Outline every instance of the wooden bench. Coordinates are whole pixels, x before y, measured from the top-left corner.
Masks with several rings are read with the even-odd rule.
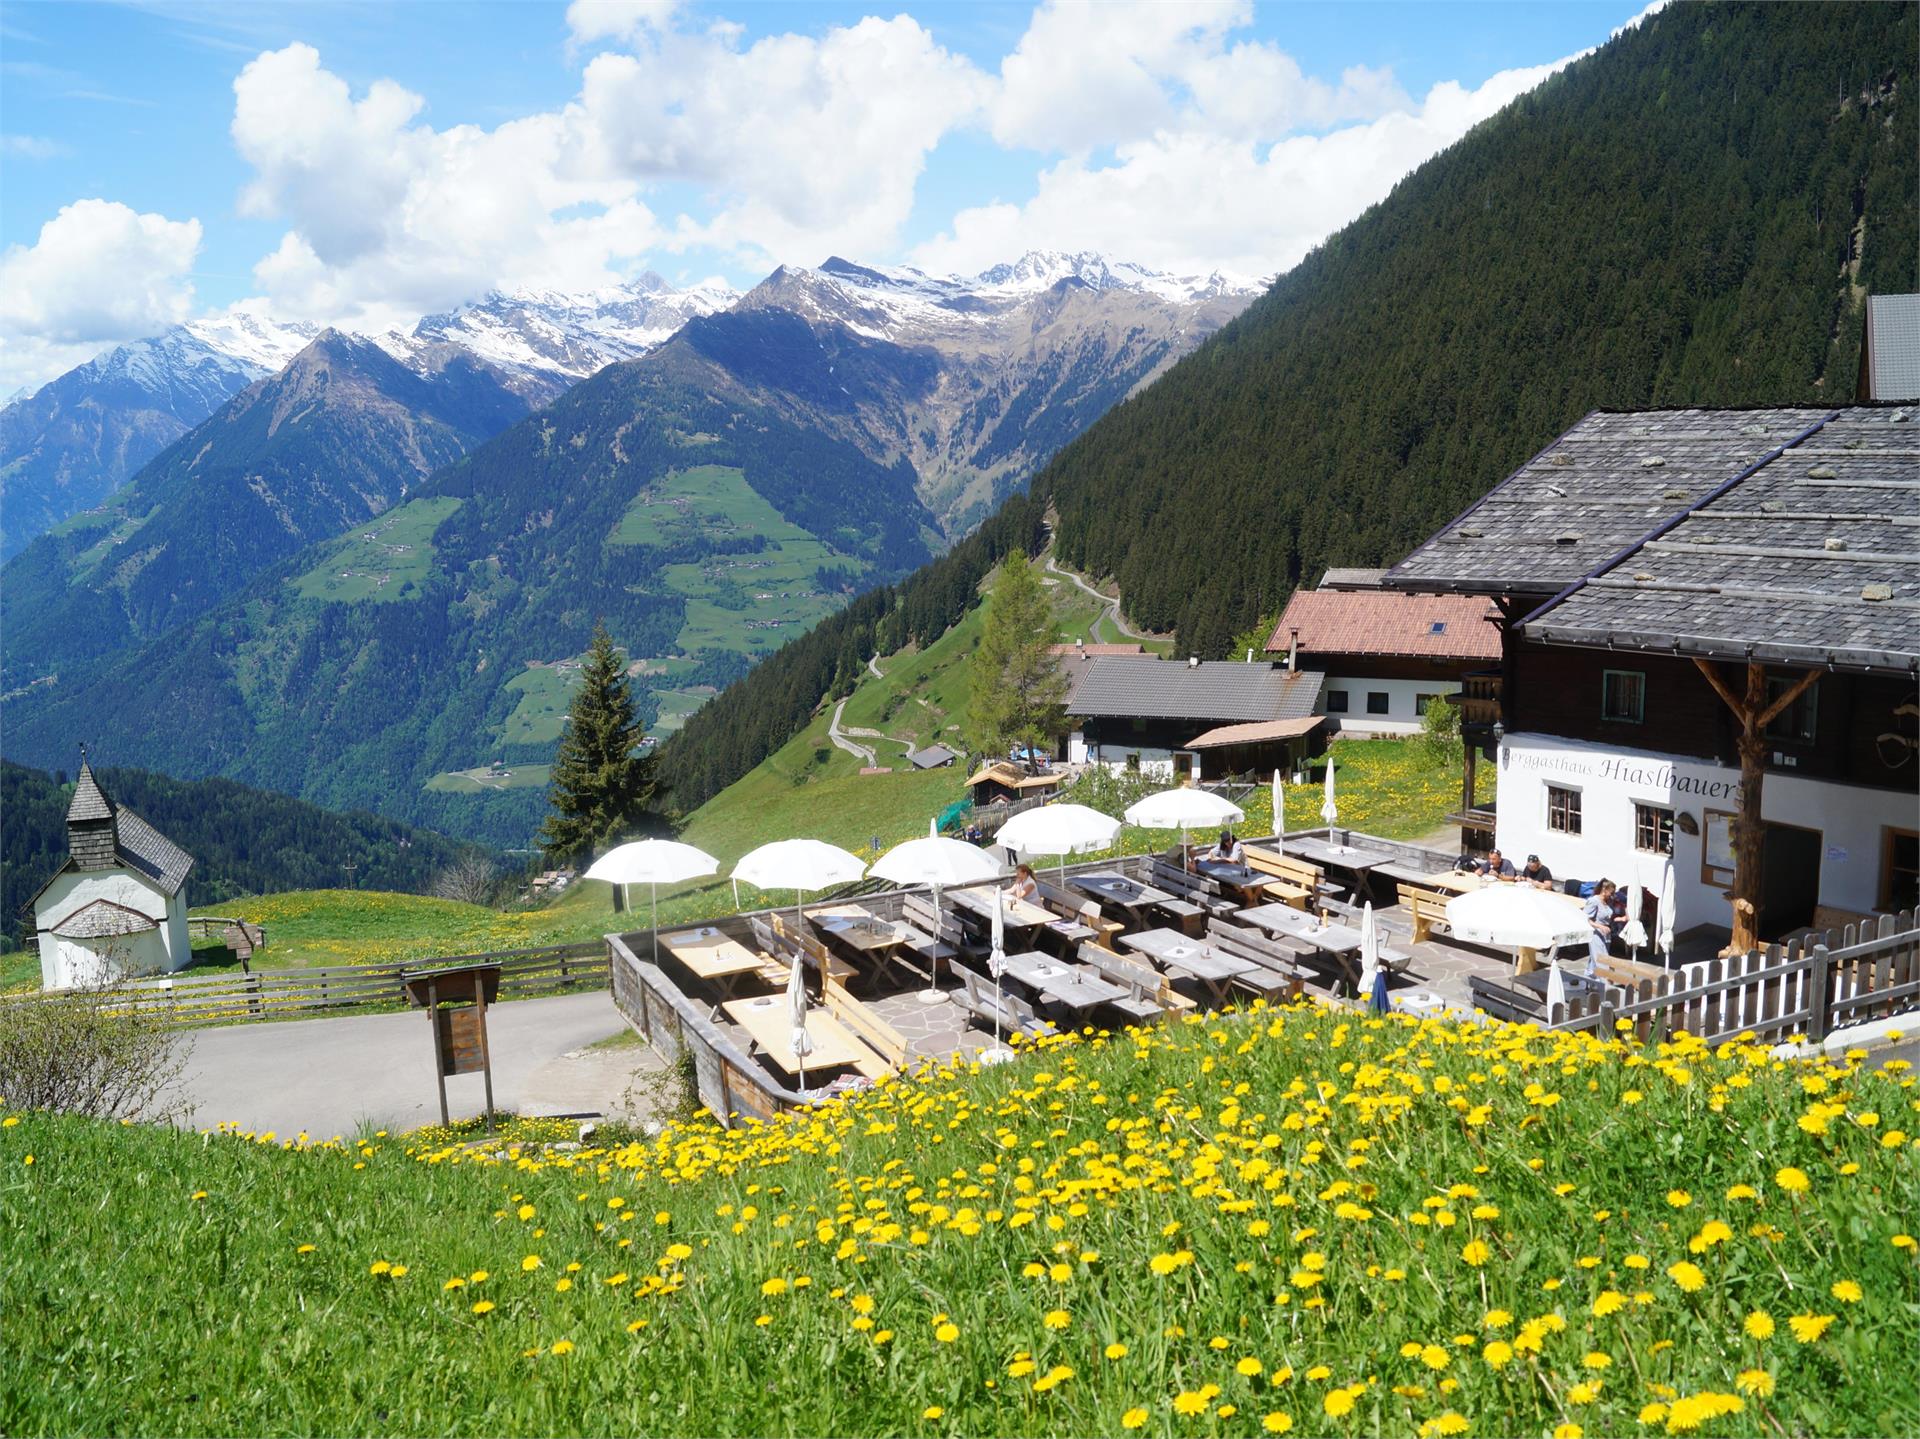
[[[1051,1023],[1039,1017],[1032,1007],[1006,987],[1001,987],[997,1010],[992,983],[967,966],[955,963],[950,967],[962,983],[954,998],[981,1028],[992,1029],[996,1027],[1004,1034],[1018,1033],[1029,1039],[1043,1037],[1057,1032]]]
[[[1529,991],[1479,976],[1469,976],[1469,989],[1475,1007],[1498,1019],[1522,1022],[1542,1022],[1545,1017],[1544,1006],[1538,997]]]
[[[856,1061],[854,1068],[866,1078],[877,1079],[895,1073],[906,1065],[910,1056],[907,1041],[879,1015],[838,986],[829,986],[826,995],[827,1008],[843,1025],[874,1052],[873,1059]]]
[[[1156,858],[1151,863],[1152,884],[1171,892],[1204,914],[1215,915],[1230,913],[1240,907],[1237,898],[1227,897],[1219,883],[1203,875],[1187,871],[1179,864]]]
[[[1256,972],[1234,977],[1234,985],[1260,998],[1292,1000],[1299,999],[1309,973],[1300,965],[1298,952],[1284,939],[1275,940],[1261,932],[1215,920],[1208,925],[1208,936],[1221,952],[1259,966]]]
[[[1193,999],[1174,990],[1168,976],[1150,965],[1091,942],[1083,942],[1078,951],[1079,959],[1111,981],[1129,989],[1127,997],[1109,1002],[1109,1007],[1142,1022],[1160,1019],[1170,1012],[1190,1010],[1196,1006]]]
[[[1412,922],[1412,938],[1415,943],[1426,942],[1435,926],[1448,924],[1446,909],[1449,896],[1401,881],[1397,887],[1399,901],[1407,910]]]
[[[859,973],[855,966],[830,952],[816,936],[804,933],[796,934],[783,915],[775,911],[770,921],[776,938],[783,940],[802,957],[817,973],[844,983]]]
[[[1043,881],[1037,883],[1036,897],[1043,906],[1059,917],[1080,923],[1094,931],[1097,942],[1111,950],[1113,940],[1125,928],[1121,922],[1107,918],[1096,901],[1063,890]]]
[[[1307,909],[1326,898],[1337,898],[1345,892],[1341,888],[1326,881],[1320,867],[1274,851],[1250,845],[1242,845],[1243,862],[1250,868],[1275,878],[1265,887],[1268,893],[1296,908]]]

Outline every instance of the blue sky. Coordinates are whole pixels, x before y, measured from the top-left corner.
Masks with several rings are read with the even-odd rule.
[[[589,288],[651,267],[679,284],[713,277],[748,286],[776,262],[815,263],[836,251],[863,261],[971,272],[1033,248],[1089,248],[1182,273],[1273,274],[1385,192],[1407,169],[1634,15],[1638,3],[1031,5],[756,5],[584,0],[579,3],[292,3],[8,3],[0,17],[0,252],[0,388],[42,380],[104,346],[188,316],[248,301],[285,316],[380,329],[502,284]]]

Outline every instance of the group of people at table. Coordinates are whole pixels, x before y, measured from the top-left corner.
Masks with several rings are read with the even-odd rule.
[[[1628,921],[1626,894],[1611,879],[1601,878],[1580,899],[1590,931],[1588,939],[1589,957],[1595,959],[1604,958]],[[1529,854],[1523,866],[1517,869],[1496,846],[1483,857],[1463,856],[1456,866],[1456,871],[1480,875],[1488,881],[1525,885],[1551,892],[1561,892],[1562,886],[1537,854]]]

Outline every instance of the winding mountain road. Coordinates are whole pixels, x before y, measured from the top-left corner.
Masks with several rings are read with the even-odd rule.
[[[875,751],[851,739],[841,730],[840,722],[846,701],[844,698],[837,702],[830,721],[829,738],[835,746],[862,759],[866,766],[876,765]]]
[[[1103,603],[1107,608],[1107,616],[1118,631],[1130,639],[1145,642],[1151,637],[1132,627],[1121,614],[1119,600],[1104,594],[1092,586],[1076,572],[1058,566],[1051,552],[1046,555],[1045,569],[1050,573],[1069,580],[1088,595]]]

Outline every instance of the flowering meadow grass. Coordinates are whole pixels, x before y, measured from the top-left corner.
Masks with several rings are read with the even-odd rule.
[[[618,1150],[555,1151],[536,1122],[481,1148],[442,1132],[314,1145],[275,1135],[185,1135],[19,1113],[0,1118],[0,1433],[87,1433],[1265,1434],[1768,1435],[1920,1433],[1919,1090],[1903,1065],[1780,1065],[1756,1047],[1621,1042],[1301,1007],[1046,1043],[1001,1069],[937,1068],[802,1119],[728,1132],[703,1121]]]

